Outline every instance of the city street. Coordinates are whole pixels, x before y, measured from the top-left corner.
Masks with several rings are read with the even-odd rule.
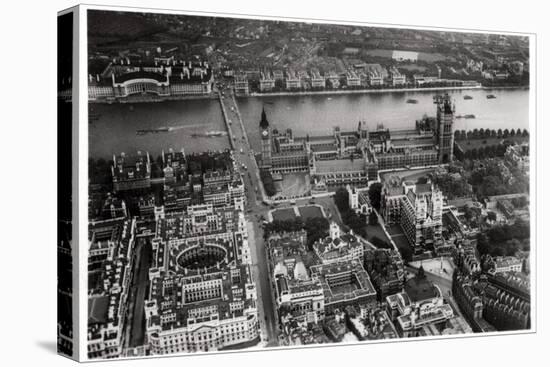
[[[136,247],[136,259],[133,271],[134,276],[132,282],[129,299],[130,298],[128,323],[126,327],[126,338],[129,348],[135,348],[143,345],[145,341],[145,331],[144,304],[149,283],[148,278],[148,271],[151,263],[152,249],[150,244],[144,239],[138,239],[138,244]]]
[[[268,346],[277,346],[277,323],[268,273],[266,251],[264,241],[262,236],[263,232],[260,225],[263,217],[267,216],[268,206],[262,203],[261,184],[259,180],[259,174],[253,151],[250,146],[234,99],[230,97],[230,90],[224,90],[225,97],[222,99],[228,118],[232,121],[229,125],[235,139],[235,150],[234,154],[238,167],[242,174],[246,192],[247,202],[246,209],[247,225],[252,261],[252,272],[256,283],[259,303],[259,314],[262,333],[263,337],[267,336]]]

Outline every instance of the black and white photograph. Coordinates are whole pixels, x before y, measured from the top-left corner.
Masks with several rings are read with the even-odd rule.
[[[8,162],[4,206],[7,219],[4,257],[3,344],[14,357],[5,364],[69,365],[79,361],[125,366],[154,364],[216,366],[270,365],[441,365],[448,367],[467,364],[532,365],[545,345],[544,270],[544,173],[543,60],[541,9],[527,2],[503,10],[472,1],[441,3],[433,1],[382,3],[264,3],[242,0],[185,4],[170,0],[99,1],[96,5],[58,0],[55,5],[5,12],[13,18],[3,24],[7,38],[4,92],[18,97],[4,102],[11,111],[4,124]]]
[[[405,338],[434,338],[474,334],[532,330],[530,191],[530,35],[341,24],[318,22],[91,9],[87,10],[88,186],[87,321],[87,359],[102,359],[380,341]],[[66,78],[59,83],[59,103],[71,103],[70,81]],[[60,319],[59,340],[63,340],[64,325]]]

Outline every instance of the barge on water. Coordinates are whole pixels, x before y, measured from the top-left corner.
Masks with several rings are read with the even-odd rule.
[[[146,129],[140,129],[136,130],[136,135],[143,135],[155,133],[169,132],[170,130],[170,128],[166,127],[160,127],[162,128]]]

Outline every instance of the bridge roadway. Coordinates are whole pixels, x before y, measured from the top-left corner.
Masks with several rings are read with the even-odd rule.
[[[268,207],[263,202],[263,188],[260,182],[259,170],[244,127],[237,103],[231,90],[225,89],[220,97],[224,111],[224,117],[233,137],[234,156],[243,177],[247,201],[245,210],[252,261],[252,273],[256,284],[262,339],[267,342],[267,346],[273,347],[278,345],[278,324],[273,292],[268,269],[266,248],[263,238],[262,221],[267,215]]]

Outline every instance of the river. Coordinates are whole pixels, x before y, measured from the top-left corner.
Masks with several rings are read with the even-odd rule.
[[[272,127],[281,130],[291,127],[296,136],[330,134],[333,126],[339,125],[342,130],[355,129],[359,120],[364,121],[371,130],[381,123],[389,129],[414,128],[415,121],[425,114],[435,116],[435,106],[433,102],[434,91],[386,92],[385,93],[256,97],[238,98],[239,106],[253,149],[259,151],[259,140],[258,125],[262,107],[264,107]],[[216,130],[225,130],[219,102],[212,99],[129,104],[92,104],[91,108],[96,117],[90,124],[90,156],[107,158],[122,151],[129,153],[148,150],[152,155],[158,155],[163,148],[185,149],[187,153],[229,148],[228,137],[194,138],[190,134]],[[529,89],[502,89],[488,90],[478,89],[474,90],[457,90],[449,92],[455,102],[457,115],[474,114],[476,119],[456,119],[455,128],[468,130],[477,128],[504,129],[529,128]],[[161,127],[177,127],[173,131],[154,134],[136,135],[136,129],[147,129]],[[406,103],[407,99],[417,99],[417,104]],[[487,94],[494,94],[496,99],[486,99]],[[473,96],[471,100],[464,100],[464,95]]]

